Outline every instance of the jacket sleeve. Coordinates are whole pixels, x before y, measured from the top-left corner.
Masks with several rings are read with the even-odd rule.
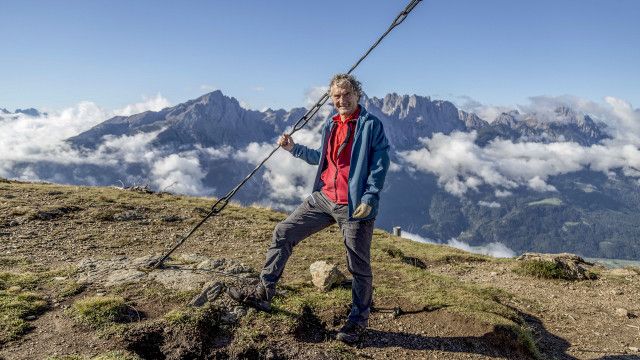
[[[319,164],[321,148],[317,149],[311,149],[304,145],[299,144],[295,144],[291,152],[293,156],[301,159],[312,165],[317,165]]]
[[[383,124],[377,121],[377,125],[372,133],[369,161],[369,170],[361,202],[365,203],[373,207],[377,207],[379,200],[379,194],[383,187],[386,175],[390,164],[389,153],[389,144],[384,132]]]

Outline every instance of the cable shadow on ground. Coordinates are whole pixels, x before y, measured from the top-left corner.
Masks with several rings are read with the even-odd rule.
[[[404,332],[393,332],[370,329],[367,336],[360,346],[364,348],[369,347],[377,348],[396,347],[411,350],[434,350],[452,352],[464,352],[504,358],[532,359],[536,358],[522,341],[514,330],[500,326],[495,326],[493,330],[481,336],[474,336],[446,337],[421,335]],[[568,341],[547,331],[540,319],[509,306],[524,322],[521,326],[528,327],[532,334],[536,346],[543,358],[563,360],[575,360],[576,358],[566,353],[570,345]]]

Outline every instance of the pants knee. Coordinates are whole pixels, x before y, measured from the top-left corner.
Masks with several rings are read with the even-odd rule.
[[[348,270],[354,277],[367,278],[371,278],[372,276],[372,271],[370,263],[364,263],[354,264],[349,261],[347,261],[347,266]]]
[[[272,242],[273,246],[280,247],[291,247],[295,245],[295,239],[291,236],[290,227],[283,223],[278,223],[275,228],[273,232]]]

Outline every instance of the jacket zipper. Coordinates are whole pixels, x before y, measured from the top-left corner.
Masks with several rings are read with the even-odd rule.
[[[338,201],[337,190],[337,185],[338,169],[337,162],[341,153],[348,144],[350,136],[351,136],[351,128],[348,122],[347,125],[347,135],[345,139],[338,149],[334,163],[335,170],[334,175],[334,193],[336,201]]]

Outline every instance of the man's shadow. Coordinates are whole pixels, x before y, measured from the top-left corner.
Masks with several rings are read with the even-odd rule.
[[[536,359],[533,354],[513,330],[497,325],[494,330],[481,336],[444,337],[419,335],[405,332],[394,332],[368,329],[364,340],[356,345],[359,348],[401,348],[409,350],[431,350],[464,353],[474,353],[489,356],[510,359]],[[542,358],[564,360],[575,360],[576,358],[566,353],[571,343],[547,331],[540,320],[532,315],[521,312],[511,307],[516,312],[524,322],[521,326],[527,326],[531,331],[534,340]],[[296,316],[304,325],[304,331],[297,332],[296,340],[303,342],[311,342],[315,343],[329,340],[335,338],[335,331],[328,330],[325,326],[309,308],[302,312],[304,313]],[[427,312],[439,310],[443,307],[425,308],[418,311],[402,312],[396,316],[413,316],[419,312]]]

